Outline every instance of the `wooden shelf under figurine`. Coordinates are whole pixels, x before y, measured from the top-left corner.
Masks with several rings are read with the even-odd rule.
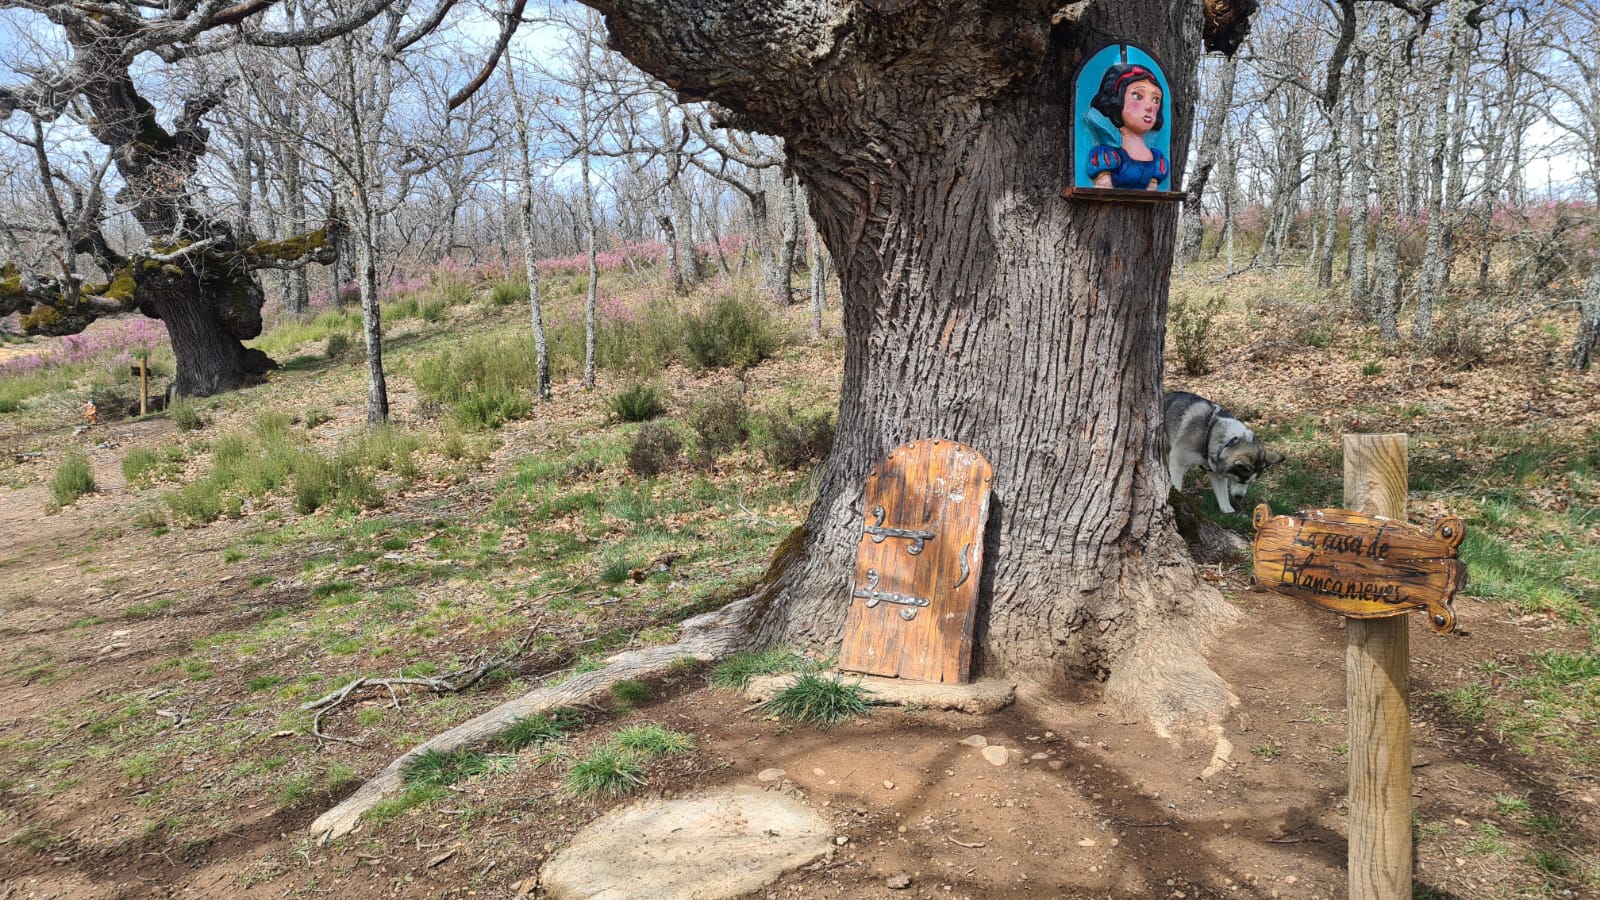
[[[1184,191],[1158,191],[1131,189],[1103,188],[1082,188],[1070,186],[1062,190],[1062,196],[1068,199],[1077,200],[1136,202],[1175,202],[1187,200],[1188,194]]]

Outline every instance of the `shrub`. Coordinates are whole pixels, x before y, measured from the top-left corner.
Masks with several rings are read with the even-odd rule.
[[[528,284],[524,281],[510,281],[494,284],[489,296],[490,303],[495,306],[508,306],[520,303],[526,303],[529,299]]]
[[[466,341],[420,361],[413,373],[419,389],[427,400],[452,405],[458,423],[467,428],[493,428],[508,420],[526,415],[531,409],[530,395],[538,373],[530,362],[533,354],[527,341],[485,338]]]
[[[604,369],[630,373],[642,379],[656,376],[680,356],[684,343],[684,322],[675,305],[669,302],[658,301],[648,304],[634,315],[602,321],[597,338],[597,364]]]
[[[688,419],[690,428],[695,434],[697,451],[701,462],[708,466],[721,456],[743,443],[749,437],[748,410],[742,384],[715,392],[691,410]]]
[[[351,345],[350,337],[342,332],[328,335],[324,354],[325,358],[331,360],[337,359],[345,355],[349,352]]]
[[[122,461],[121,466],[124,477],[131,483],[140,483],[150,480],[152,474],[162,462],[163,455],[151,447],[132,447]]]
[[[744,299],[734,296],[723,296],[705,314],[688,316],[684,320],[684,345],[691,365],[701,371],[720,368],[749,368],[770,357],[782,344],[780,333],[768,308],[761,301]]]
[[[173,399],[167,408],[170,417],[176,427],[183,432],[190,432],[203,428],[206,424],[194,400],[188,396],[177,395]]]
[[[506,422],[526,416],[532,409],[531,401],[525,396],[505,388],[496,388],[470,395],[455,405],[455,421],[463,428],[483,430],[497,428]]]
[[[1174,298],[1169,311],[1169,325],[1174,347],[1185,373],[1194,376],[1204,375],[1210,371],[1210,361],[1213,351],[1213,324],[1224,303],[1222,295],[1211,295],[1202,300],[1193,300],[1186,298]]]
[[[660,416],[666,410],[666,389],[658,382],[635,382],[611,397],[608,402],[608,406],[617,419],[623,422],[642,422]]]
[[[1430,354],[1460,370],[1468,370],[1483,364],[1490,356],[1490,343],[1488,310],[1480,308],[1454,310],[1436,323],[1429,345]]]
[[[96,488],[91,465],[87,457],[79,451],[71,451],[64,455],[50,482],[50,491],[55,502],[62,506],[70,505],[83,494],[94,492]]]
[[[209,478],[186,485],[177,491],[170,491],[163,494],[163,500],[176,515],[194,525],[203,525],[215,521],[222,514],[223,502],[217,487]]]
[[[638,430],[626,457],[628,469],[641,477],[650,478],[676,467],[682,447],[681,439],[674,430],[666,425],[647,423]]]
[[[417,299],[413,296],[406,297],[386,305],[382,309],[382,320],[387,321],[396,321],[420,316],[420,308]]]
[[[422,320],[429,323],[437,323],[443,321],[445,317],[450,304],[446,298],[441,296],[427,298],[419,303],[419,315]]]
[[[826,457],[831,450],[836,428],[829,413],[823,412],[812,415],[796,415],[791,408],[786,407],[782,413],[769,413],[765,420],[767,439],[763,451],[768,462],[776,467],[792,470],[800,468],[809,462]]]

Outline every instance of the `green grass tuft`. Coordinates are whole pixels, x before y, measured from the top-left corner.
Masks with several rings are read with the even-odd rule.
[[[642,764],[634,753],[606,745],[573,763],[564,779],[565,790],[576,796],[601,796],[614,797],[623,795],[646,783]]]
[[[509,750],[518,751],[562,739],[581,727],[582,717],[577,710],[567,707],[558,707],[551,710],[519,719],[499,735],[498,742]]]
[[[427,750],[408,761],[403,768],[403,777],[406,784],[412,786],[445,786],[489,772],[493,767],[493,760],[488,755],[476,750],[463,749],[454,751]]]
[[[643,759],[652,759],[663,756],[678,755],[692,751],[696,745],[696,740],[692,735],[671,730],[656,724],[641,724],[628,727],[618,732],[610,741],[611,746],[621,750],[633,752]]]
[[[649,699],[652,694],[650,687],[642,682],[635,680],[624,680],[612,685],[610,691],[614,700],[618,706],[629,709]]]
[[[798,723],[826,727],[869,713],[871,704],[865,697],[867,690],[859,684],[847,684],[839,677],[825,678],[815,674],[804,674],[797,677],[793,684],[781,690],[757,708],[767,714]]]
[[[743,690],[755,676],[804,671],[811,661],[785,648],[778,647],[757,651],[743,651],[732,655],[716,666],[710,674],[709,681],[713,686],[736,690]]]

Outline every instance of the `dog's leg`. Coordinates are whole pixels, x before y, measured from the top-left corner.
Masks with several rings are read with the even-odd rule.
[[[1220,509],[1224,512],[1231,514],[1235,512],[1230,502],[1228,481],[1225,477],[1212,473],[1208,473],[1216,500]]]
[[[1174,490],[1182,491],[1183,478],[1189,467],[1180,464],[1177,453],[1173,453],[1168,456],[1167,462],[1171,484]]]

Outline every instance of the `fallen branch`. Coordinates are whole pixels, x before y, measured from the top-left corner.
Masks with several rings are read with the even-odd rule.
[[[607,696],[612,685],[622,680],[652,677],[666,673],[676,660],[687,655],[701,661],[714,661],[744,647],[753,635],[752,620],[760,594],[683,622],[678,643],[620,653],[608,658],[603,669],[575,674],[558,684],[545,684],[434,737],[396,759],[337,806],[318,817],[308,829],[320,845],[354,831],[363,813],[404,789],[403,770],[412,759],[428,751],[448,752],[490,740],[519,720],[556,707],[590,703]]]
[[[301,704],[303,710],[317,710],[312,726],[312,733],[318,740],[319,749],[323,741],[337,741],[360,746],[360,740],[335,737],[322,732],[320,725],[324,716],[346,702],[353,692],[363,687],[382,686],[388,690],[393,708],[400,709],[399,697],[395,691],[395,686],[420,687],[434,693],[454,693],[463,691],[491,672],[505,666],[525,653],[538,633],[540,622],[536,621],[516,647],[507,653],[491,657],[482,652],[461,669],[436,677],[356,678],[343,687],[320,698]]]

